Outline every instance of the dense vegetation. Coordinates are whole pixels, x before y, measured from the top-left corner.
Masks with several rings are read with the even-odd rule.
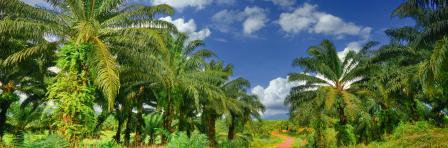
[[[308,57],[298,58],[292,63],[305,71],[289,74],[290,81],[301,81],[305,84],[293,88],[285,103],[291,105],[291,120],[298,124],[315,129],[309,139],[311,145],[316,147],[337,146],[346,146],[361,143],[367,144],[373,141],[382,141],[388,138],[384,135],[392,133],[400,123],[418,123],[422,121],[426,121],[440,128],[446,128],[448,120],[447,115],[448,108],[447,92],[448,80],[446,67],[448,63],[447,57],[448,49],[448,38],[446,34],[448,27],[447,2],[442,0],[406,0],[391,15],[403,18],[411,18],[416,21],[416,25],[390,29],[385,30],[390,39],[389,43],[375,49],[377,43],[369,42],[359,51],[350,51],[343,57],[338,57],[336,49],[330,41],[324,40],[318,45],[310,47],[307,51]],[[443,146],[443,143],[439,143],[431,146]],[[329,139],[337,139],[329,143]]]
[[[290,121],[261,121],[261,114],[265,108],[256,96],[248,93],[251,84],[245,78],[232,78],[232,65],[228,65],[216,57],[211,50],[205,48],[202,40],[192,40],[173,25],[157,18],[173,14],[174,10],[169,5],[146,6],[128,4],[121,0],[48,0],[52,8],[33,7],[18,0],[0,0],[0,147],[111,147],[134,146],[197,147],[270,147],[283,140],[271,135],[271,132],[287,131],[290,136],[297,137],[294,146],[323,147],[352,146],[384,147],[411,146],[407,141],[417,141],[418,146],[446,146],[448,138],[447,131],[448,93],[448,22],[448,3],[444,0],[407,0],[391,14],[396,17],[411,18],[417,22],[415,26],[387,29],[386,33],[390,39],[390,43],[377,47],[377,42],[369,42],[359,51],[351,51],[340,58],[332,41],[324,40],[318,45],[310,47],[307,52],[309,56],[296,59],[293,63],[304,71],[289,74],[289,80],[303,82],[303,84],[293,88],[285,101],[290,107]]]

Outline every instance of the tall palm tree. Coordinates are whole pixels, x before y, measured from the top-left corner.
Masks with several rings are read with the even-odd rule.
[[[52,56],[48,57],[36,57],[31,60],[14,65],[10,65],[8,66],[0,64],[0,88],[2,91],[0,94],[0,142],[5,130],[5,126],[7,119],[7,113],[10,106],[19,99],[17,92],[21,92],[29,96],[24,103],[26,104],[32,102],[40,101],[45,95],[46,91],[46,86],[45,81],[47,77],[49,77],[50,73],[47,69],[51,64]],[[24,47],[31,46],[36,45],[31,42],[27,42],[25,38],[21,35],[12,35],[5,33],[0,33],[0,63],[5,60],[8,56]]]
[[[0,33],[19,34],[37,42],[35,46],[26,47],[12,55],[3,62],[9,64],[20,62],[43,52],[53,51],[55,49],[47,47],[61,44],[65,44],[69,42],[77,44],[89,44],[93,45],[93,49],[87,52],[88,57],[87,61],[88,69],[93,77],[94,83],[103,93],[109,100],[109,108],[112,108],[113,101],[120,87],[120,83],[117,69],[118,64],[115,57],[119,58],[124,54],[128,54],[132,53],[137,49],[157,49],[165,52],[167,51],[163,41],[158,32],[161,29],[167,29],[171,31],[176,31],[175,27],[170,23],[154,19],[158,14],[173,14],[173,9],[167,5],[150,6],[134,5],[130,5],[121,0],[48,0],[52,5],[52,11],[47,8],[37,8],[26,4],[18,0],[6,0],[0,2],[0,7],[4,16],[0,23]],[[43,36],[56,37],[60,40],[53,42],[44,41]]]
[[[217,142],[216,141],[216,130],[215,126],[216,124],[216,120],[221,117],[225,114],[229,114],[231,110],[237,111],[238,109],[237,101],[229,96],[240,87],[246,85],[248,81],[246,81],[241,78],[225,82],[224,81],[219,84],[217,84],[223,92],[225,97],[220,99],[219,98],[215,99],[211,99],[204,97],[201,101],[202,108],[201,118],[202,124],[204,127],[203,131],[206,132],[209,140],[209,145],[212,147],[216,146]],[[228,79],[233,72],[233,65],[226,65],[221,61],[215,61],[213,60],[208,63],[206,69],[221,71],[228,73],[228,75],[223,76],[223,79]],[[207,97],[212,97],[211,95]]]
[[[250,89],[250,84],[248,80],[241,78],[236,79],[228,82],[223,85],[223,89],[228,99],[233,101],[227,101],[226,107],[228,108],[229,112],[226,116],[226,119],[228,119],[228,128],[227,139],[232,141],[235,137],[237,130],[243,131],[247,123],[253,119],[251,118],[259,119],[261,118],[261,114],[265,109],[263,105],[260,101],[257,96],[247,94],[248,87]]]
[[[407,0],[400,5],[400,6],[396,8],[392,14],[393,16],[397,16],[402,18],[409,17],[415,19],[417,23],[416,27],[422,32],[413,40],[411,41],[413,46],[422,46],[426,44],[432,44],[436,41],[442,39],[445,35],[448,30],[448,3],[443,0]]]
[[[180,113],[182,104],[189,102],[194,102],[195,106],[199,108],[200,97],[205,95],[208,96],[217,96],[221,95],[219,87],[216,84],[223,81],[222,76],[227,74],[224,72],[204,69],[206,63],[204,58],[214,55],[208,50],[204,49],[196,50],[204,43],[200,40],[188,42],[185,35],[180,34],[176,38],[168,37],[167,41],[170,52],[170,56],[158,57],[153,56],[152,59],[153,64],[149,64],[156,70],[153,74],[157,83],[155,88],[160,89],[165,93],[161,94],[158,94],[158,104],[163,107],[164,115],[164,127],[172,132],[171,123],[176,112]]]
[[[365,62],[360,60],[360,54],[351,51],[346,55],[345,59],[340,59],[334,46],[330,41],[324,40],[319,45],[310,47],[307,52],[311,56],[307,57],[298,58],[294,60],[293,65],[304,69],[304,71],[300,73],[292,73],[288,76],[290,81],[301,81],[306,83],[304,84],[293,88],[289,96],[285,101],[293,107],[291,108],[301,110],[301,107],[305,107],[319,110],[323,109],[329,113],[336,111],[339,118],[339,123],[343,125],[348,123],[347,113],[354,113],[356,106],[359,101],[357,93],[362,89],[356,86],[366,79],[367,73]],[[301,111],[297,114],[307,114],[308,112]]]

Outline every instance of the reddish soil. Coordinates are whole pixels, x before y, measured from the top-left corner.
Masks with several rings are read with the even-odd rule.
[[[276,148],[291,148],[293,143],[294,143],[294,138],[288,136],[282,135],[277,132],[272,132],[271,134],[274,136],[276,136],[283,139],[283,142],[280,143],[276,145]]]

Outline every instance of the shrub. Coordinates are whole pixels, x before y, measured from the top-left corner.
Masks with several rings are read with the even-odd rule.
[[[196,132],[193,132],[190,138],[189,138],[185,132],[181,132],[175,133],[170,137],[169,142],[167,146],[167,148],[196,148],[207,147],[208,142],[207,137],[206,135],[200,133],[195,131]]]
[[[224,140],[217,145],[217,148],[245,148],[249,147],[249,142],[245,141],[247,140],[236,138],[238,139],[230,140]]]
[[[356,135],[354,133],[354,128],[349,124],[345,124],[347,125],[336,125],[337,133],[338,145],[346,145],[344,146],[356,144]]]
[[[57,135],[50,135],[45,138],[37,140],[28,144],[25,144],[21,147],[26,148],[67,148],[70,146],[68,142],[69,141],[63,140],[65,139]]]

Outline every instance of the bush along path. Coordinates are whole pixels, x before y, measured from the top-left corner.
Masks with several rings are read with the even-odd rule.
[[[276,145],[276,148],[292,148],[292,146],[294,142],[294,138],[289,136],[279,134],[278,132],[272,132],[271,134],[274,136],[278,137],[284,140],[283,141],[283,142],[280,143]]]

